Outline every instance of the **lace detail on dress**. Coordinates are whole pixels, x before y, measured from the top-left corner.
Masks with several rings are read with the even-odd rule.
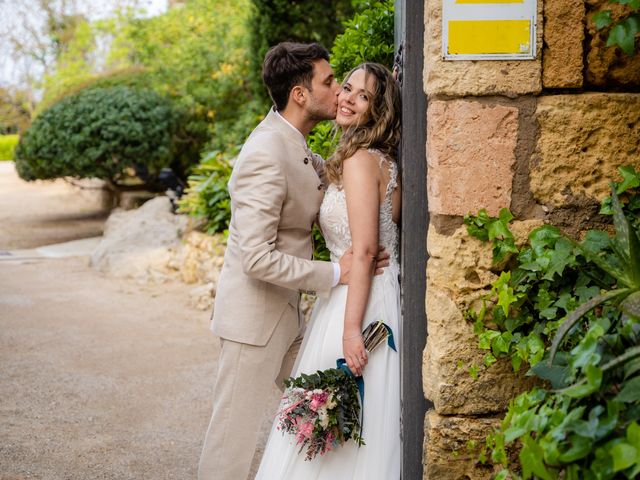
[[[345,192],[335,184],[330,184],[327,189],[320,210],[319,221],[327,246],[330,251],[332,261],[337,261],[351,245],[351,236],[349,228]],[[392,193],[397,187],[397,176],[398,172],[396,163],[389,159],[378,150],[371,149],[367,151],[378,157],[380,167],[386,165],[389,169],[389,177],[384,200],[380,206],[379,221],[379,242],[390,254],[390,264],[398,265],[398,226],[393,222],[392,211]]]

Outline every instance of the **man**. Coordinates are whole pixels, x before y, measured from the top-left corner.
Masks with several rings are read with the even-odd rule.
[[[216,295],[212,325],[213,332],[222,338],[212,416],[199,465],[198,480],[244,480],[248,476],[262,420],[274,381],[286,378],[290,373],[303,326],[298,310],[300,291],[314,291],[325,297],[336,283],[347,283],[350,260],[347,255],[337,264],[312,260],[311,231],[324,195],[324,185],[319,175],[322,169],[321,160],[309,151],[304,138],[319,121],[336,118],[338,86],[331,69],[327,50],[318,44],[297,44],[286,42],[273,47],[265,56],[263,78],[275,106],[246,141],[235,164],[229,183],[232,214],[226,253]]]

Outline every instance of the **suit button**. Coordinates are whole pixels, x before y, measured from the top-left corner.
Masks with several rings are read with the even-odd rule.
[[[308,164],[309,162],[309,160],[306,156],[303,161],[305,163],[303,164]]]
[[[323,186],[321,183],[320,185],[318,185],[317,189],[320,190],[322,190]]]

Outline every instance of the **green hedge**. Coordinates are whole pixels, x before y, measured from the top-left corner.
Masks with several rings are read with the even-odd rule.
[[[173,133],[175,126],[176,116],[170,101],[153,92],[136,90],[126,87],[103,88],[89,89],[64,99],[39,115],[23,136],[16,150],[16,167],[19,174],[24,180],[48,179],[66,176],[103,178],[118,183],[135,171],[154,174],[171,163],[174,148]]]
[[[14,160],[14,151],[18,143],[19,139],[19,135],[0,135],[0,161]]]

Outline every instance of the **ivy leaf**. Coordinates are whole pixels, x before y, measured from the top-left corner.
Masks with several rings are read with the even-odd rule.
[[[543,278],[547,280],[552,280],[554,275],[557,274],[561,275],[567,265],[570,265],[575,258],[573,254],[573,246],[569,241],[561,237],[556,243],[555,246],[548,269]]]
[[[602,381],[602,369],[593,365],[588,365],[585,370],[586,372],[586,378],[567,388],[559,391],[561,393],[572,398],[582,398],[591,394],[599,389]]]
[[[493,264],[498,263],[504,259],[509,253],[518,253],[518,250],[512,238],[508,238],[495,243],[493,250]]]
[[[611,12],[610,10],[604,10],[606,11],[599,12],[592,17],[593,20],[597,29],[599,30],[609,26],[612,23]]]
[[[499,213],[499,219],[504,225],[508,225],[514,218],[508,208],[502,208]],[[511,235],[510,231],[508,235]]]
[[[636,17],[637,16],[632,15],[614,26],[610,31],[606,46],[618,45],[628,56],[633,56],[635,51],[635,36],[640,30],[640,23]]]
[[[540,362],[531,367],[531,372],[540,378],[549,381],[551,384],[552,388],[557,389],[565,388],[567,385],[567,381],[570,371],[568,366],[549,365],[545,362]]]
[[[570,448],[559,456],[558,459],[563,463],[572,463],[588,455],[591,451],[592,443],[589,439],[579,435],[570,435],[569,440]]]
[[[621,442],[613,446],[610,453],[613,459],[614,466],[614,471],[616,472],[624,470],[633,465],[640,460],[640,454],[637,448],[625,442]]]
[[[580,243],[583,247],[594,253],[598,253],[609,248],[611,244],[611,239],[607,232],[599,230],[589,230],[586,234],[583,241]]]
[[[623,179],[623,181],[617,184],[616,193],[620,194],[632,188],[636,188],[640,186],[640,174],[636,172],[634,168],[630,166],[624,166],[617,168]]]
[[[544,480],[551,480],[553,478],[546,468],[543,461],[543,450],[528,434],[523,440],[523,447],[520,452],[519,456],[523,472],[523,479],[526,480],[534,476]]]
[[[493,354],[497,356],[501,353],[508,353],[512,338],[511,332],[507,331],[495,337],[492,341],[492,350]]]
[[[537,255],[541,255],[545,248],[554,246],[557,239],[562,237],[562,234],[558,228],[550,225],[545,225],[533,230],[529,235],[529,239],[531,247],[536,254]]]
[[[610,0],[611,3],[618,3],[621,5],[629,5],[631,8],[636,9],[640,8],[640,0]]]
[[[626,403],[629,403],[637,401],[640,399],[640,377],[636,377],[631,380],[625,383],[622,389],[614,399],[614,401]]]

